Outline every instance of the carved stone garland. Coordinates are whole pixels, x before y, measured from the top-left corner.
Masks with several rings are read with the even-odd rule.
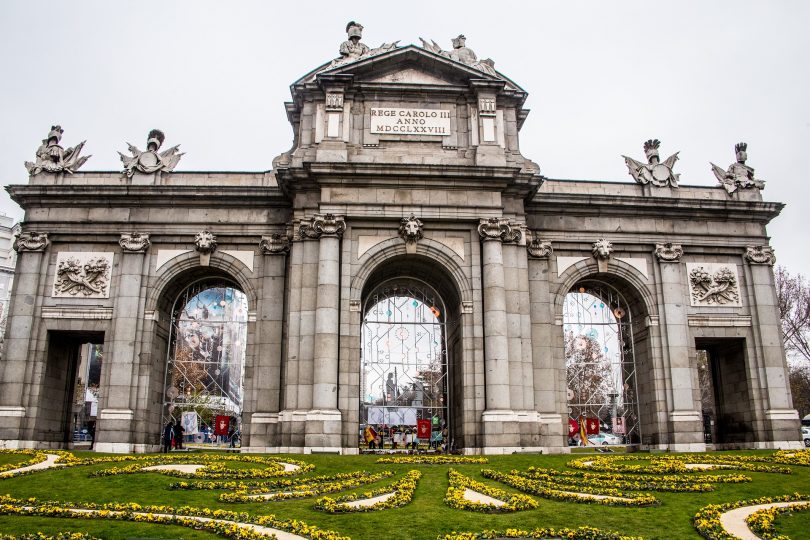
[[[122,233],[119,242],[123,252],[136,253],[145,253],[151,244],[149,234],[139,233],[134,232],[132,233]]]
[[[15,238],[13,245],[13,249],[19,253],[22,252],[42,252],[49,246],[48,233],[28,232],[20,232]]]
[[[417,242],[423,238],[423,222],[412,213],[409,218],[402,218],[398,232],[400,237],[406,242],[406,251],[408,254],[412,254],[416,252]]]
[[[346,225],[343,217],[332,214],[315,214],[311,220],[307,221],[302,221],[299,227],[299,233],[302,238],[318,239],[322,237],[336,237],[340,238],[346,230]]]
[[[773,250],[770,246],[747,246],[744,258],[749,264],[756,265],[768,265],[772,266],[775,264],[776,260],[775,254]]]
[[[112,253],[95,253],[61,252],[57,259],[57,266],[53,289],[53,297],[84,297],[105,298],[109,297],[109,286],[112,263]]]
[[[657,259],[661,262],[679,262],[684,253],[682,246],[680,244],[666,243],[658,243],[656,245],[654,253]]]
[[[265,255],[284,255],[290,251],[290,241],[286,234],[272,233],[271,235],[263,237],[260,242],[260,250]]]
[[[728,304],[739,305],[740,298],[736,272],[730,265],[711,264],[688,265],[691,298],[693,306],[720,306]]]
[[[499,240],[505,243],[519,242],[522,237],[522,232],[519,227],[511,223],[508,219],[498,218],[490,218],[482,220],[478,227],[478,231],[483,241]]]

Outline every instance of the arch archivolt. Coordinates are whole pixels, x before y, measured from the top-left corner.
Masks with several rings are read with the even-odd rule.
[[[242,261],[229,254],[217,251],[210,255],[210,261],[208,266],[200,265],[200,254],[194,250],[189,252],[178,255],[166,262],[158,269],[153,277],[155,281],[150,285],[145,308],[146,311],[154,311],[165,293],[172,284],[184,274],[194,270],[198,271],[200,277],[206,277],[206,269],[214,269],[213,275],[225,275],[233,280],[248,297],[248,304],[251,310],[255,310],[258,303],[258,295],[250,277],[245,274],[249,270]]]
[[[619,278],[621,286],[617,287],[621,293],[629,293],[643,305],[646,313],[635,315],[648,316],[657,316],[658,312],[655,293],[648,284],[648,278],[641,273],[638,269],[623,261],[615,259],[609,260],[608,272],[600,272],[597,261],[593,259],[580,261],[565,270],[559,277],[559,287],[555,296],[555,314],[561,314],[565,300],[567,294],[576,283],[584,279],[594,279],[611,282],[611,278]],[[623,290],[629,285],[629,290]],[[628,299],[632,304],[632,298]]]
[[[463,268],[464,260],[444,244],[438,241],[425,238],[418,242],[416,249],[416,255],[420,255],[438,263],[450,278],[457,291],[461,302],[472,302],[473,296],[470,281]],[[354,301],[361,301],[363,290],[372,273],[386,262],[392,258],[406,255],[406,246],[401,238],[391,238],[373,246],[359,258],[360,267],[351,280],[350,299]]]

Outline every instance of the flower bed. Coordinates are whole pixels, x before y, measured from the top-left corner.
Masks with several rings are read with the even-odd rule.
[[[768,465],[763,462],[772,461],[772,456],[761,457],[757,456],[737,456],[731,457],[723,455],[703,454],[680,454],[660,456],[643,455],[629,456],[591,456],[574,460],[567,464],[574,469],[616,473],[651,474],[698,474],[707,470],[718,470],[729,469],[786,474],[792,474],[790,468],[777,465]],[[686,464],[706,464],[707,468],[688,468]],[[643,462],[642,464],[624,463],[629,462]]]
[[[737,540],[737,537],[726,531],[722,524],[720,519],[722,514],[730,510],[747,506],[751,506],[781,502],[786,502],[807,500],[808,496],[804,494],[794,493],[789,495],[770,497],[739,501],[718,505],[713,504],[701,508],[693,518],[693,524],[701,536],[711,540]]]
[[[656,498],[649,494],[630,494],[611,488],[601,488],[580,486],[576,488],[578,492],[573,492],[547,487],[543,482],[527,478],[514,474],[507,474],[485,468],[481,473],[485,477],[499,481],[521,491],[537,495],[542,497],[560,501],[584,503],[592,503],[615,506],[649,506],[661,504]]]
[[[335,499],[324,497],[316,501],[315,508],[329,513],[365,512],[389,509],[404,506],[412,500],[421,472],[412,469],[400,480],[376,490],[349,495]],[[389,493],[394,493],[391,497],[368,506],[352,506],[345,503],[384,495]]]
[[[0,534],[0,540],[102,540],[85,533],[71,532],[59,532],[54,535],[50,535],[39,532],[35,533],[31,533],[14,536]]]
[[[488,486],[459,473],[452,468],[448,471],[449,485],[444,501],[451,508],[491,513],[506,512],[537,508],[538,504],[536,500],[526,495],[509,493],[504,490]],[[475,491],[503,502],[502,506],[469,500],[464,496],[467,489]]]
[[[488,463],[488,459],[480,457],[466,456],[438,455],[410,455],[406,456],[392,456],[382,457],[377,460],[377,463],[400,464],[484,464]]]
[[[764,540],[791,540],[786,536],[777,534],[774,527],[774,522],[780,515],[789,513],[810,511],[810,503],[804,502],[781,507],[774,507],[761,510],[755,512],[746,518],[746,522],[752,532]]]
[[[365,472],[344,474],[340,479],[318,481],[314,479],[301,479],[285,487],[291,491],[282,491],[269,494],[266,485],[264,489],[244,490],[231,493],[224,493],[219,496],[218,500],[225,502],[234,502],[238,503],[257,502],[257,495],[268,494],[260,499],[267,501],[275,501],[296,498],[304,498],[342,491],[373,483],[393,475],[393,471],[383,471],[375,474],[369,474]]]
[[[598,529],[589,527],[581,527],[576,529],[560,528],[537,528],[528,530],[514,529],[507,529],[502,531],[490,530],[479,532],[464,532],[460,533],[454,532],[448,535],[440,536],[438,540],[477,540],[510,538],[523,539],[535,539],[548,538],[572,540],[643,540],[642,538],[622,535],[616,532],[603,532]]]
[[[243,524],[253,524],[283,530],[315,540],[351,540],[332,531],[325,531],[297,520],[281,520],[272,515],[254,516],[247,513],[203,508],[141,505],[134,503],[80,504],[57,501],[41,502],[34,498],[20,500],[7,496],[0,496],[0,515],[12,515],[54,517],[64,517],[84,519],[102,519],[176,525],[212,532],[226,538],[241,540],[266,540],[267,535],[255,531]],[[189,518],[201,517],[219,521],[200,521]],[[74,512],[81,508],[81,513]]]
[[[183,478],[230,479],[255,478],[269,478],[298,475],[314,469],[313,465],[287,458],[233,455],[188,455],[184,456],[173,456],[169,459],[154,456],[142,457],[137,461],[124,467],[115,467],[104,469],[91,473],[90,477],[96,477],[149,472],[158,472],[165,475]],[[194,473],[168,470],[160,471],[142,471],[147,467],[160,465],[183,464],[202,464],[206,466]],[[226,462],[253,463],[267,466],[267,469],[234,469],[226,466]],[[283,463],[298,465],[298,469],[290,471],[284,471]],[[96,462],[88,460],[82,460],[82,465],[95,464]],[[97,463],[105,463],[106,459],[100,458]]]

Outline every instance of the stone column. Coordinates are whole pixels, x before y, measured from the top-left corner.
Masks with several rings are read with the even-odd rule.
[[[133,451],[133,435],[132,425],[136,415],[133,406],[137,384],[133,384],[133,378],[137,368],[136,338],[141,320],[141,288],[144,271],[145,255],[151,244],[148,233],[123,233],[118,241],[121,248],[120,270],[113,316],[111,335],[105,338],[105,361],[101,392],[103,401],[99,412],[94,450],[98,452],[109,452],[128,453]],[[146,432],[140,434],[140,439],[148,440]]]
[[[23,422],[27,415],[24,400],[24,394],[26,371],[30,370],[29,359],[32,346],[35,317],[36,301],[38,296],[45,251],[49,244],[47,233],[23,232],[15,240],[13,246],[19,255],[16,268],[13,294],[7,320],[8,325],[5,334],[5,348],[3,361],[0,365],[0,431],[0,441],[5,448],[19,448],[24,437],[22,432]]]
[[[515,243],[520,237],[520,230],[514,227],[512,236],[518,236],[512,242],[504,242],[502,247],[503,255],[503,269],[505,302],[507,329],[507,340],[509,364],[509,377],[510,395],[509,408],[514,411],[521,411],[527,408],[524,404],[524,377],[522,361],[522,352],[520,304],[518,257],[519,246]]]
[[[752,306],[753,326],[758,334],[755,338],[760,358],[758,371],[765,376],[758,382],[766,398],[764,416],[766,427],[765,437],[757,440],[766,440],[770,442],[766,447],[791,448],[800,448],[802,443],[797,442],[800,419],[790,400],[789,375],[786,368],[784,347],[781,336],[780,323],[773,271],[772,267],[776,261],[772,248],[768,246],[748,246],[744,257],[749,269],[749,290],[753,299]],[[757,412],[756,416],[760,416],[763,412]]]
[[[666,243],[656,245],[654,253],[658,261],[661,279],[662,306],[661,311],[665,356],[669,360],[668,366],[670,385],[670,402],[668,407],[669,421],[669,449],[677,451],[706,451],[703,436],[702,416],[695,399],[696,394],[692,385],[694,368],[690,363],[690,351],[694,346],[694,342],[690,342],[687,312],[688,301],[685,271],[681,261],[683,250],[679,244]]]
[[[251,400],[245,399],[245,403],[251,403],[251,408],[244,411],[248,427],[242,450],[259,452],[276,451],[280,445],[279,436],[279,411],[281,404],[281,376],[282,330],[284,319],[284,301],[286,256],[290,249],[290,242],[286,234],[274,233],[261,239],[259,246],[263,256],[261,296],[258,308],[258,319],[255,346],[258,352],[255,356],[255,364],[252,368]]]
[[[518,444],[519,434],[516,416],[510,408],[508,325],[506,307],[505,280],[503,264],[503,241],[512,237],[513,231],[507,219],[491,218],[480,222],[478,231],[483,243],[482,252],[483,266],[482,275],[484,302],[484,350],[486,409],[482,415],[483,429],[483,452],[488,453],[499,453],[508,452]]]
[[[305,446],[310,450],[340,449],[341,415],[337,408],[338,384],[339,334],[339,316],[340,240],[346,228],[344,218],[330,214],[321,215],[316,214],[312,221],[311,231],[306,231],[307,236],[319,238],[318,281],[315,320],[312,410],[308,413]]]

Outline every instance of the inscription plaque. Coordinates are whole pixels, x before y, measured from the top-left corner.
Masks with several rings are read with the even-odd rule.
[[[370,113],[371,133],[376,134],[421,135],[430,135],[447,136],[451,135],[451,111],[438,109],[383,108],[372,108]]]

